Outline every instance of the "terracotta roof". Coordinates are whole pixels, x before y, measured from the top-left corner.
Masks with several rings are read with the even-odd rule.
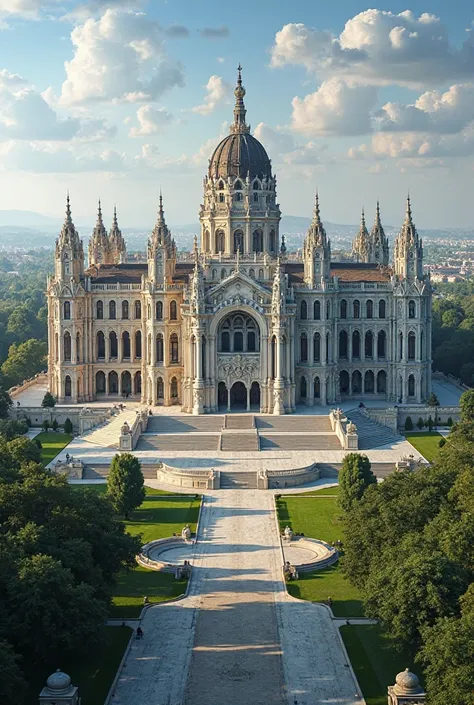
[[[385,282],[390,281],[392,273],[390,268],[380,266],[374,263],[331,263],[330,271],[332,277],[338,276],[338,280],[350,282]]]
[[[287,262],[284,267],[285,271],[288,275],[289,283],[290,285],[295,284],[302,283],[304,279],[304,267],[303,262]]]
[[[93,283],[140,283],[143,274],[147,274],[148,270],[147,263],[126,263],[121,264],[105,264],[93,265],[86,270],[85,274],[93,279]],[[193,263],[178,263],[173,281],[182,282],[186,282],[193,269]]]

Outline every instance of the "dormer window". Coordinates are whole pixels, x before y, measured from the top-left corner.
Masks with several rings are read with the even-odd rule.
[[[224,182],[221,180],[218,185],[218,189],[220,190],[224,190]]]
[[[237,190],[242,190],[242,183],[238,180],[237,180],[234,185],[234,189]]]

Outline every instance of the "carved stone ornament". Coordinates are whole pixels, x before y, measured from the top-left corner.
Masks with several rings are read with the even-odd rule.
[[[125,421],[121,428],[121,433],[122,435],[126,435],[131,433],[131,430],[129,425],[127,421]]]
[[[260,364],[259,355],[254,356],[242,355],[238,354],[230,358],[226,356],[218,356],[218,376],[220,380],[224,380],[230,385],[237,381],[245,381],[250,384],[255,378],[259,376],[260,368]]]

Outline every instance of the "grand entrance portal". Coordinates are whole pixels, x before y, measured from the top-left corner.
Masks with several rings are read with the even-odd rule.
[[[254,381],[251,386],[250,391],[250,407],[253,409],[258,408],[260,411],[260,387],[259,383]]]
[[[236,382],[231,386],[230,397],[230,404],[231,410],[247,410],[247,391],[245,385],[241,382]]]

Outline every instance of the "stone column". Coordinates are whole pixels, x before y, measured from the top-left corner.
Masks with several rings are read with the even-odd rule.
[[[198,330],[194,332],[195,340],[194,371],[195,377],[193,387],[193,414],[196,415],[202,414],[204,410],[203,404],[204,394],[204,381],[202,377],[202,332]]]
[[[327,392],[326,391],[327,383],[325,374],[324,374],[320,376],[321,390],[321,404],[325,406],[327,402],[326,397]]]
[[[227,394],[227,412],[230,412],[231,408],[230,391],[230,386],[227,386],[226,384]]]
[[[110,340],[108,330],[107,333],[104,333],[105,345],[105,361],[108,362],[110,361]]]
[[[250,385],[246,388],[247,398],[247,406],[246,410],[249,411],[250,411]]]
[[[283,334],[281,330],[278,330],[276,334],[276,376],[274,384],[274,400],[273,415],[281,415],[285,413],[283,399],[284,384],[282,375],[283,369]]]

